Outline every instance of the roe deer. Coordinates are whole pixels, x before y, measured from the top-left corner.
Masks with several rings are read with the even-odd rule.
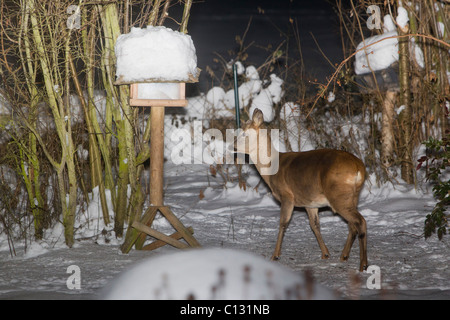
[[[296,152],[278,153],[274,147],[270,138],[267,134],[260,134],[261,129],[266,129],[263,123],[263,115],[260,110],[256,109],[251,120],[246,123],[236,139],[235,152],[248,154],[260,174],[271,190],[273,195],[281,204],[279,231],[276,246],[271,260],[277,260],[281,253],[281,247],[284,234],[291,218],[294,206],[305,207],[309,218],[310,225],[316,237],[322,253],[322,259],[329,258],[329,252],[321,236],[318,212],[318,208],[328,206],[348,222],[349,234],[341,256],[341,260],[347,260],[353,243],[358,234],[359,239],[360,253],[360,271],[365,270],[368,265],[366,249],[366,221],[357,209],[359,193],[363,185],[365,177],[365,167],[362,161],[348,152],[337,150],[325,149],[302,152]],[[269,162],[262,163],[264,152]],[[267,170],[269,164],[278,171]],[[252,134],[254,139],[252,144]],[[273,166],[273,162],[278,164]]]

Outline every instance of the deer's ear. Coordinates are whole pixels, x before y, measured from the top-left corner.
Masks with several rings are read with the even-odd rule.
[[[263,114],[261,110],[257,108],[257,109],[254,110],[252,118],[252,121],[255,126],[258,127],[264,122]]]

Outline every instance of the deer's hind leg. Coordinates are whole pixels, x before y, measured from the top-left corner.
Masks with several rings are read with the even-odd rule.
[[[360,255],[360,271],[364,271],[368,267],[367,254],[367,232],[366,221],[362,215],[357,211],[358,197],[359,190],[352,188],[344,191],[343,189],[341,193],[335,193],[328,197],[330,205],[335,213],[336,212],[347,221],[349,232],[346,243],[342,252],[341,259],[343,261],[347,260],[349,256],[351,248],[356,237],[359,237]]]
[[[348,222],[349,234],[341,256],[341,260],[347,260],[349,256],[352,245],[358,235],[359,240],[360,254],[360,271],[364,271],[368,267],[367,252],[367,231],[366,222],[363,216],[355,209],[354,209],[340,215]]]

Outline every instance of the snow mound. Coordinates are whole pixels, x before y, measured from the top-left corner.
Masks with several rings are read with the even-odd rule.
[[[397,38],[391,38],[398,35],[396,31],[391,31],[380,35],[378,35],[368,38],[363,42],[358,45],[356,50],[361,50],[364,46],[368,46],[367,48],[356,53],[355,59],[355,73],[358,75],[369,73],[372,71],[370,70],[377,71],[382,70],[387,68],[399,59],[398,48],[398,42]]]
[[[398,35],[395,24],[390,15],[386,15],[383,20],[384,24],[383,29],[384,33],[379,35],[373,36],[366,39],[359,44],[356,49],[358,51],[355,56],[355,63],[354,68],[357,75],[367,74],[373,71],[379,71],[388,68],[390,65],[399,60]],[[414,38],[411,38],[411,49],[415,60],[420,67],[424,69],[424,62],[423,53],[420,47],[414,42]],[[404,28],[409,21],[408,12],[403,7],[399,7],[396,22],[400,28]],[[366,46],[364,50],[361,49]]]
[[[193,249],[154,257],[140,263],[122,274],[105,289],[104,294],[105,299],[185,299],[190,298],[203,300],[210,299],[334,299],[335,295],[329,290],[309,280],[304,276],[287,269],[276,263],[267,261],[262,258],[247,252],[227,249]]]
[[[396,19],[396,21],[400,28],[405,28],[407,25],[409,21],[408,11],[404,8],[403,7],[399,7],[398,10],[398,15]]]
[[[121,82],[142,82],[147,80],[168,81],[188,81],[197,76],[197,60],[196,51],[192,40],[190,36],[162,26],[157,27],[147,26],[147,28],[132,28],[130,33],[120,35],[117,40],[115,50],[117,61],[117,70],[116,72],[117,80]]]
[[[274,74],[270,74],[270,84],[267,88],[263,88],[254,98],[250,107],[249,112],[249,116],[252,117],[254,111],[258,108],[263,112],[264,120],[266,122],[270,122],[274,119],[275,115],[274,105],[280,102],[284,92],[282,88],[283,80],[278,77]]]

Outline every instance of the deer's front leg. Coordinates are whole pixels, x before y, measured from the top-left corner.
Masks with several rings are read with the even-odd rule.
[[[283,199],[281,202],[281,207],[280,218],[279,231],[276,245],[275,250],[272,256],[271,260],[278,260],[281,254],[281,248],[284,235],[290,221],[294,207],[294,204],[293,199]]]
[[[322,253],[322,259],[328,259],[330,255],[321,235],[320,229],[320,225],[318,213],[318,208],[306,208],[311,228],[315,235]]]

